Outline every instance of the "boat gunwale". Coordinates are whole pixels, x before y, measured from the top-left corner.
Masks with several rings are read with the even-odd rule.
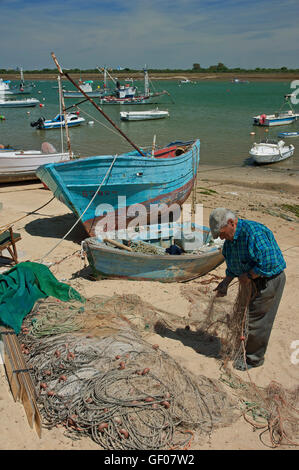
[[[126,257],[132,257],[132,254],[138,258],[143,258],[147,259],[150,258],[154,260],[166,260],[164,259],[183,261],[184,259],[191,260],[196,260],[205,257],[211,257],[214,255],[221,255],[222,253],[221,247],[210,251],[197,253],[187,253],[180,255],[173,255],[169,254],[165,255],[143,253],[137,252],[128,252],[120,248],[107,246],[105,243],[98,240],[94,237],[90,237],[82,241],[84,250],[84,244],[86,244],[89,249],[91,245],[95,249],[99,251],[104,251],[108,253],[120,253]],[[178,256],[180,257],[178,260]]]

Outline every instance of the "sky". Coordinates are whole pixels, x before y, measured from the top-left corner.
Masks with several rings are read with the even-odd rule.
[[[291,68],[299,68],[299,0],[111,0],[0,0],[1,35],[0,68],[10,69],[22,66],[24,70],[55,68],[50,52],[54,52],[62,68],[72,68],[87,69],[105,66],[115,68],[119,66],[140,70],[144,67],[163,69],[191,69],[194,63],[199,63],[204,68],[223,62],[229,68],[236,67],[253,69],[257,67],[274,68],[286,67]]]

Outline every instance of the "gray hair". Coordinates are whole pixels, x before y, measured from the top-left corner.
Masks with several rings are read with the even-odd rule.
[[[231,219],[236,220],[237,216],[234,212],[228,209],[224,208],[215,208],[211,213],[209,219],[209,224],[213,238],[215,239],[219,237],[219,235],[220,229],[227,225],[228,220]]]

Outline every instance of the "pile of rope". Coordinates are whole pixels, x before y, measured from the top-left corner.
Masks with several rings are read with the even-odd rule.
[[[111,298],[93,298],[82,307],[74,303],[66,309],[66,304],[49,299],[40,301],[34,310],[26,318],[20,338],[21,347],[27,358],[27,365],[33,369],[32,375],[38,395],[38,402],[47,427],[51,428],[63,424],[73,439],[87,434],[104,449],[141,450],[178,448],[183,449],[190,447],[194,432],[210,433],[214,428],[230,424],[236,419],[234,406],[220,382],[201,376],[193,376],[156,345],[149,344],[142,336],[149,332],[148,315],[156,309],[137,300],[137,296],[115,296]],[[156,317],[161,319],[162,311],[157,310]],[[144,317],[141,322],[141,311]]]

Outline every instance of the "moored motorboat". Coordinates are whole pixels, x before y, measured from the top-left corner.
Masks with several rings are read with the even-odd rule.
[[[41,102],[38,100],[34,98],[26,98],[28,99],[20,100],[13,100],[15,99],[10,100],[6,100],[0,99],[0,108],[11,108],[30,107],[34,107]]]
[[[164,118],[169,117],[169,113],[168,111],[158,110],[158,108],[156,109],[145,111],[126,111],[120,112],[120,119],[126,121],[136,121],[145,120],[160,119]]]
[[[265,164],[278,162],[286,159],[290,157],[294,154],[294,145],[286,145],[283,140],[268,140],[268,139],[259,143],[254,143],[253,147],[250,149],[249,153],[256,163],[261,164]]]
[[[294,108],[292,107],[291,102],[292,94],[285,95],[285,100],[284,104],[288,104],[290,108],[289,110],[285,111],[282,110],[283,106],[281,108],[278,112],[271,114],[266,114],[264,113],[253,117],[253,125],[262,126],[266,126],[270,127],[280,125],[285,125],[290,124],[294,122],[299,118],[299,114],[295,112]]]
[[[35,127],[39,130],[56,129],[64,128],[65,126],[65,121],[64,114],[58,114],[51,120],[46,120],[46,119],[42,117],[37,120],[38,121],[33,122],[32,121],[30,126]],[[82,123],[86,120],[78,115],[79,114],[68,113],[66,115],[67,126],[69,127],[73,127],[78,126]]]

